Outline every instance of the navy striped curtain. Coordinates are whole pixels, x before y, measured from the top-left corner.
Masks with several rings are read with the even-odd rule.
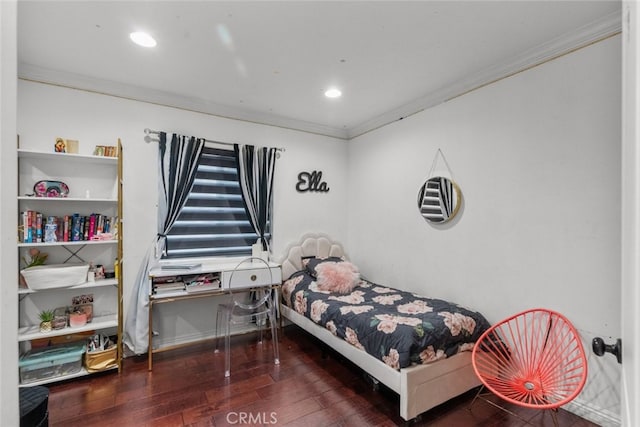
[[[205,140],[173,134],[170,146],[167,148],[166,134],[161,131],[159,146],[160,173],[161,178],[159,192],[161,196],[158,212],[158,239],[161,245],[161,253],[165,253],[166,235],[172,227],[187,199],[192,188],[204,146]]]
[[[136,288],[129,306],[124,329],[124,343],[136,354],[141,354],[148,351],[148,335],[149,331],[148,316],[148,309],[150,289],[149,271],[159,260],[166,247],[166,234],[171,228],[184,204],[191,190],[204,145],[204,139],[173,135],[169,145],[165,133],[161,131],[159,145],[159,186],[158,229],[152,245],[148,249],[145,257],[142,262],[134,284]]]
[[[272,193],[277,149],[234,144],[234,148],[238,164],[238,175],[243,197],[244,205],[251,224],[259,237],[264,250],[269,250],[270,242],[265,237],[267,225],[271,221],[272,207]]]

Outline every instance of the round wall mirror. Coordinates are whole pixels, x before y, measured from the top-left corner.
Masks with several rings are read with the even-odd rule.
[[[461,192],[457,184],[449,178],[437,176],[429,178],[420,189],[417,202],[421,215],[431,223],[445,223],[455,217],[461,205]]]

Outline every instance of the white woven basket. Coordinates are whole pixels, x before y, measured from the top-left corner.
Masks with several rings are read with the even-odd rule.
[[[29,288],[35,290],[41,290],[75,286],[87,282],[87,273],[89,268],[89,264],[51,264],[31,267],[21,270],[21,274],[25,280]]]

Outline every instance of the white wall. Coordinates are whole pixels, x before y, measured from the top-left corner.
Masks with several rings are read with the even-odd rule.
[[[22,148],[52,150],[55,138],[60,137],[80,140],[80,154],[91,154],[95,145],[114,145],[118,138],[122,139],[124,160],[124,313],[128,313],[128,302],[133,290],[132,285],[148,246],[155,238],[157,219],[157,143],[148,144],[143,141],[145,128],[198,136],[217,141],[247,143],[262,146],[282,147],[286,149],[276,164],[273,239],[274,254],[280,254],[286,245],[306,232],[322,230],[341,239],[346,239],[346,223],[343,216],[347,196],[346,179],[346,143],[342,140],[274,127],[228,119],[77,90],[26,81],[18,81],[18,129]],[[159,328],[163,333],[160,342],[169,343],[186,341],[210,334],[214,326],[207,316],[213,309],[208,301],[189,305],[167,304],[161,308],[167,315],[157,316]],[[327,193],[298,193],[295,188],[299,171],[321,170],[331,190]]]
[[[18,306],[17,286],[9,286],[10,282],[15,284],[18,276],[18,257],[16,247],[17,201],[15,194],[17,178],[17,164],[15,155],[16,115],[17,36],[16,27],[17,6],[15,1],[0,1],[0,85],[0,162],[2,166],[0,173],[0,264],[0,316],[0,341],[3,345],[3,350],[0,354],[0,414],[1,424],[9,426],[19,425],[18,371],[18,346],[11,347],[13,343],[17,343],[18,324],[17,320]]]
[[[352,258],[370,279],[431,296],[449,299],[482,311],[492,323],[518,311],[539,306],[554,309],[566,314],[580,331],[589,355],[590,380],[573,410],[605,424],[619,424],[620,402],[619,387],[620,369],[613,357],[597,358],[591,354],[591,338],[600,336],[610,343],[620,336],[620,264],[621,72],[620,35],[498,82],[365,135],[349,142],[349,176],[348,247]],[[420,216],[417,206],[417,192],[427,176],[438,148],[442,150],[465,198],[460,217],[450,226],[431,226]]]

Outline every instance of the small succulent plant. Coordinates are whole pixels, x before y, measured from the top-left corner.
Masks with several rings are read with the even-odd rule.
[[[54,318],[54,311],[52,310],[44,310],[40,312],[39,317],[42,323],[43,322],[51,322]]]

